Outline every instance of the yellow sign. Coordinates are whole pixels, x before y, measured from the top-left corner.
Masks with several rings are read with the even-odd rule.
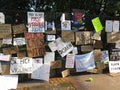
[[[101,32],[99,31],[103,30],[103,27],[100,21],[99,17],[95,17],[97,18],[92,19],[92,23],[96,31],[97,32]]]

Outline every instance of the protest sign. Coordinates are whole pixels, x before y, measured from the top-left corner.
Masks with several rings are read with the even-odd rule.
[[[44,27],[44,12],[29,12],[27,13],[28,19],[28,32],[36,33],[41,32],[45,32]]]
[[[13,34],[19,34],[23,33],[27,31],[25,25],[24,24],[20,24],[18,25],[14,25],[12,26],[13,32]]]
[[[62,30],[62,40],[65,42],[75,42],[75,38],[74,31],[70,30],[65,31],[67,30]]]
[[[48,41],[54,41],[56,37],[55,35],[46,35],[47,42]]]
[[[84,52],[88,52],[93,50],[93,46],[91,45],[81,45],[81,51]]]
[[[111,20],[106,20],[105,25],[105,31],[108,32],[112,32],[113,30],[113,21]]]
[[[120,61],[109,61],[109,69],[110,73],[120,73]]]
[[[26,58],[19,59],[16,57],[12,57],[10,68],[10,74],[19,74],[28,73],[32,73],[32,58],[24,57]]]
[[[103,50],[105,51],[101,51],[101,52],[100,59],[101,57],[101,62],[108,62],[109,60],[109,54],[108,50]]]
[[[45,52],[44,38],[43,33],[25,33],[25,37],[27,49],[28,56],[31,57],[44,56]]]
[[[114,20],[113,23],[113,32],[119,32],[119,24],[120,24],[119,20]]]
[[[62,66],[62,61],[60,60],[55,60],[57,61],[52,61],[50,65],[50,68],[53,69],[61,68]]]
[[[87,70],[95,68],[95,64],[94,59],[93,51],[82,55],[77,55],[75,56],[75,60],[76,64],[75,62],[76,66],[75,64],[76,68],[76,72],[78,72],[87,71]]]
[[[99,17],[94,18],[92,19],[92,23],[94,27],[96,32],[99,32],[103,30],[103,27]]]
[[[75,56],[75,54],[67,54],[66,59],[66,63],[65,67],[68,68],[74,68]]]
[[[96,49],[103,49],[103,42],[100,40],[95,40],[93,44],[93,48]]]
[[[0,53],[0,61],[10,61],[11,57],[11,55],[5,55],[2,53]]]
[[[0,38],[11,38],[12,37],[11,24],[0,24]]]
[[[54,31],[55,29],[55,25],[54,21],[45,21],[45,31]]]
[[[107,32],[107,43],[120,43],[120,32]]]
[[[55,53],[53,52],[46,52],[44,56],[44,65],[45,63],[49,63],[49,64],[53,61],[55,60]]]
[[[50,64],[44,64],[40,66],[37,71],[33,72],[32,73],[31,79],[32,78],[33,79],[37,79],[42,80],[49,81],[50,71]]]
[[[18,38],[13,38],[13,45],[25,45],[26,44],[25,39],[26,38],[20,37]]]
[[[3,38],[2,43],[3,44],[8,44],[12,45],[12,38]]]
[[[78,50],[77,47],[74,47],[72,51],[72,54],[78,54]]]
[[[76,39],[75,45],[76,44],[77,45],[88,44],[92,44],[93,42],[93,40],[91,39],[93,32],[89,31],[78,31],[80,32],[75,32],[76,37],[75,35]]]
[[[101,40],[101,32],[95,32],[91,38],[91,39],[96,40]]]
[[[69,20],[63,20],[65,21],[61,21],[61,30],[71,30],[71,21]]]
[[[3,23],[5,23],[5,17],[4,13],[0,12],[0,24]]]
[[[18,83],[18,75],[1,75],[0,77],[0,81],[3,81],[1,82],[0,83],[1,86],[0,87],[1,90],[6,90],[17,89]]]
[[[110,60],[115,61],[119,61],[120,59],[120,49],[112,49],[111,53],[110,54]]]

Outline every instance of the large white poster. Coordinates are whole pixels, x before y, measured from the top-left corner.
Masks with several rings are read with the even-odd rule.
[[[87,71],[87,70],[95,68],[94,56],[93,51],[92,52],[81,55],[77,55],[75,56],[76,68],[76,72],[78,72]]]
[[[28,17],[28,32],[35,32],[33,33],[38,32],[44,32],[45,31],[44,28],[44,12],[29,12],[27,13]]]
[[[109,61],[109,72],[112,73],[116,73],[120,72],[120,61]]]
[[[32,73],[32,58],[24,57],[26,58],[19,59],[16,57],[12,57],[10,68],[10,74],[17,74],[28,73]]]

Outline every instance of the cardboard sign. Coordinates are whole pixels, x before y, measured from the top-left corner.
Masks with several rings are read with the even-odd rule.
[[[101,32],[95,32],[91,38],[94,40],[101,40]]]
[[[75,42],[75,38],[74,31],[70,30],[65,31],[67,30],[62,30],[62,40],[65,42]]]
[[[52,69],[57,69],[62,67],[62,61],[60,60],[55,60],[57,61],[52,61],[50,67]]]
[[[16,46],[12,46],[8,48],[3,48],[3,53],[8,55],[9,54],[16,54],[18,50]]]
[[[93,50],[92,52],[81,55],[76,55],[75,58],[76,66],[75,64],[76,68],[76,72],[78,72],[87,71],[87,70],[95,68],[95,64],[94,59]]]
[[[76,45],[88,44],[92,44],[93,42],[92,38],[91,40],[92,34],[92,32],[90,31],[79,31],[81,32],[77,32],[75,33],[76,37],[76,43],[75,41]]]
[[[71,21],[69,20],[64,20],[66,21],[61,21],[61,30],[71,30]]]
[[[10,74],[17,74],[28,73],[32,73],[32,58],[24,57],[26,58],[19,59],[16,57],[12,57],[10,68]]]
[[[82,45],[81,47],[81,51],[84,52],[92,51],[93,50],[93,46],[91,45]]]
[[[114,49],[113,51],[112,49],[110,56],[110,60],[115,61],[116,61],[120,60],[120,49]]]
[[[3,23],[5,23],[5,17],[4,13],[0,12],[0,24]]]
[[[120,32],[107,32],[107,43],[120,43]]]
[[[20,37],[18,38],[13,38],[13,45],[25,45],[26,44],[25,39],[26,38]]]
[[[109,69],[110,73],[118,73],[119,72],[120,74],[120,61],[109,61]]]
[[[62,72],[62,76],[63,78],[69,76],[70,75],[70,71],[71,70],[67,69],[63,71]]]
[[[97,18],[92,19],[92,23],[94,27],[96,32],[99,32],[103,30],[103,27],[99,17],[95,17]]]
[[[99,40],[95,40],[93,44],[93,48],[96,49],[103,49],[103,42]]]
[[[0,38],[11,38],[12,37],[11,24],[0,24]]]
[[[44,41],[43,33],[25,33],[25,35],[27,50],[28,56],[31,57],[44,56],[45,52],[45,48]]]
[[[66,59],[66,63],[65,67],[68,68],[74,68],[75,56],[75,54],[67,54]]]
[[[44,12],[29,12],[27,13],[28,19],[28,32],[33,32],[34,33],[41,32],[45,32],[44,25]]]
[[[26,28],[24,24],[20,24],[18,25],[13,25],[12,28],[13,30],[13,34],[20,34],[26,32]]]
[[[8,44],[12,45],[12,38],[3,38],[2,43],[3,44],[7,44],[10,45]]]

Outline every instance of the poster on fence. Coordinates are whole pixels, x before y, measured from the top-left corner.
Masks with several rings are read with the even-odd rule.
[[[3,38],[2,43],[3,44],[13,45],[12,44],[12,38]]]
[[[20,37],[18,38],[13,38],[13,45],[25,45],[26,44],[25,39],[26,38]]]
[[[13,34],[19,34],[23,33],[27,31],[25,25],[24,24],[20,24],[18,25],[14,25],[12,26],[13,32]]]
[[[74,68],[75,56],[75,54],[67,54],[66,59],[66,66],[64,67],[69,68]]]
[[[32,72],[32,74],[31,78],[33,79],[37,79],[42,80],[49,81],[50,71],[50,64],[44,64],[40,66],[36,72]]]
[[[112,73],[120,73],[120,61],[109,61],[109,72]]]
[[[50,68],[53,69],[62,68],[62,61],[60,60],[54,60],[56,61],[52,61],[50,64]]]
[[[69,20],[64,20],[66,21],[61,21],[61,30],[71,30],[71,21]]]
[[[2,53],[0,53],[0,61],[10,61],[11,57],[11,55],[5,55]]]
[[[53,52],[46,52],[44,56],[44,63],[48,63],[49,64],[53,61],[55,60],[55,53]]]
[[[105,51],[101,51],[100,58],[101,58],[101,62],[108,62],[109,60],[109,54],[108,50],[103,50]]]
[[[41,32],[45,32],[44,25],[44,12],[29,12],[27,13],[28,19],[28,32],[36,33]]]
[[[45,52],[44,38],[43,33],[25,33],[25,37],[27,49],[28,56],[31,57],[44,56]]]
[[[105,31],[108,32],[112,32],[113,30],[113,21],[111,20],[106,20],[105,25]]]
[[[0,38],[11,38],[12,37],[11,24],[0,24]]]
[[[24,57],[26,58],[19,59],[16,57],[12,57],[10,68],[10,74],[19,74],[28,73],[32,73],[32,58]]]
[[[87,71],[87,70],[95,68],[95,64],[93,51],[82,55],[77,55],[75,56],[75,60],[76,64],[75,62],[76,66],[75,64],[76,68],[76,72],[78,72]]]

